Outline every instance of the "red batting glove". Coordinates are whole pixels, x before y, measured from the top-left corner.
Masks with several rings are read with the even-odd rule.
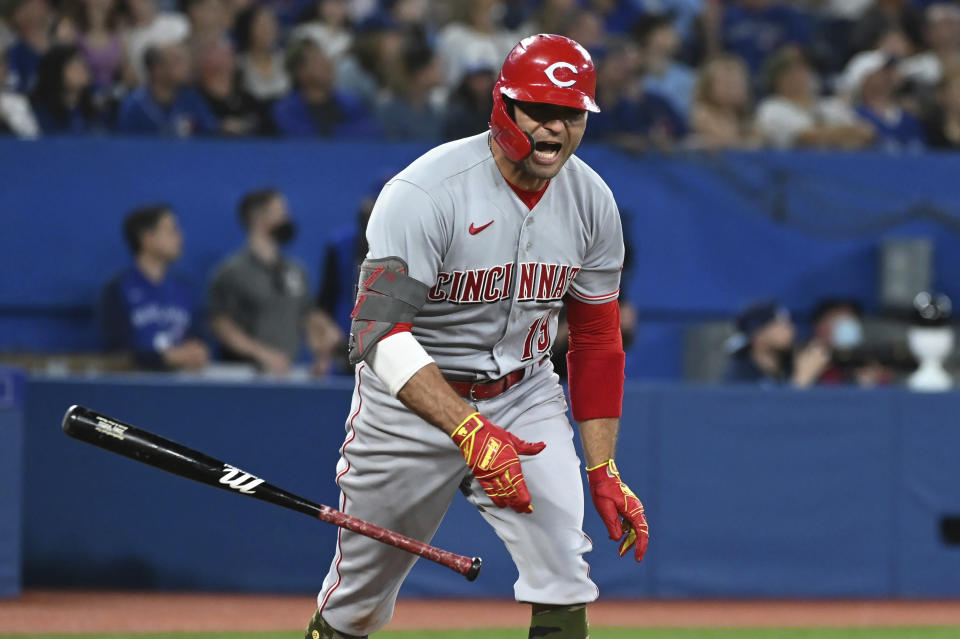
[[[518,455],[536,455],[546,447],[544,442],[530,443],[520,439],[492,423],[478,413],[473,413],[462,422],[450,437],[457,444],[469,467],[496,507],[510,507],[518,513],[528,513],[533,511],[529,493],[525,483]]]
[[[622,558],[635,543],[635,553],[636,561],[642,561],[649,542],[649,530],[642,503],[621,479],[613,460],[609,460],[603,464],[587,470],[591,496],[600,515],[608,530],[610,539],[617,540],[623,539],[620,545],[619,554]]]

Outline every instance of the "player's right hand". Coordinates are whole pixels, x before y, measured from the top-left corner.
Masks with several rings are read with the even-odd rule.
[[[518,455],[536,455],[547,446],[544,442],[529,443],[493,424],[479,413],[472,413],[456,429],[450,436],[458,446],[468,466],[496,507],[509,507],[519,513],[528,513],[533,511]]]

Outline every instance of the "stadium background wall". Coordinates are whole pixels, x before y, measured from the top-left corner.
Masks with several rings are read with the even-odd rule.
[[[894,156],[864,153],[791,153],[703,154],[633,157],[606,148],[586,147],[579,153],[608,181],[620,204],[636,261],[625,292],[639,310],[642,328],[627,357],[630,378],[680,379],[682,372],[682,336],[690,322],[729,317],[752,299],[778,297],[794,310],[805,311],[824,296],[857,296],[871,311],[878,289],[878,245],[888,237],[923,234],[935,244],[935,287],[960,300],[960,279],[942,277],[960,271],[960,210],[955,192],[960,159],[957,155]],[[359,199],[383,175],[403,167],[426,147],[365,142],[170,141],[72,138],[24,142],[0,139],[0,209],[3,221],[0,250],[11,277],[0,278],[0,350],[79,351],[98,346],[91,306],[104,282],[130,260],[119,230],[122,217],[131,207],[160,200],[172,203],[186,232],[185,258],[175,267],[202,291],[213,265],[243,240],[234,212],[241,192],[271,184],[287,193],[301,231],[290,251],[305,263],[316,281],[323,246],[343,224],[352,224]]]
[[[642,567],[618,559],[595,513],[588,507],[585,528],[597,545],[588,558],[604,597],[861,598],[960,598],[960,549],[950,544],[949,521],[960,517],[960,469],[955,460],[960,441],[954,418],[960,411],[960,394],[923,395],[898,390],[864,391],[817,389],[811,391],[632,384],[627,387],[619,455],[626,478],[646,502],[653,532],[650,551]],[[59,428],[66,406],[80,402],[221,457],[278,485],[324,503],[335,504],[334,466],[349,402],[350,382],[341,380],[312,384],[244,384],[202,383],[165,376],[147,375],[121,378],[38,380],[28,382],[24,424],[23,572],[26,587],[59,587],[306,592],[316,590],[332,556],[337,529],[266,504],[225,494],[69,440]],[[472,584],[443,568],[420,561],[403,590],[406,596],[510,596],[515,571],[499,542],[474,510],[458,497],[433,543],[458,553],[482,555],[486,564],[479,580]],[[10,568],[8,555],[0,548],[0,575]]]

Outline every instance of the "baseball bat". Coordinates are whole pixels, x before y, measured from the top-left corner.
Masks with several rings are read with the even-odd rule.
[[[325,505],[317,504],[272,485],[234,466],[147,431],[104,415],[85,407],[74,405],[68,409],[63,419],[62,428],[67,435],[107,450],[180,476],[297,511],[414,554],[452,569],[473,582],[480,570],[483,560],[455,554],[351,516]]]

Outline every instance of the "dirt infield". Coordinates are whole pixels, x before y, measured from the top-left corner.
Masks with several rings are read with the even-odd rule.
[[[15,600],[0,600],[0,633],[83,632],[131,632],[296,630],[303,627],[316,606],[312,596],[240,595],[102,592],[32,591]],[[649,627],[774,627],[941,626],[960,625],[960,601],[825,601],[821,602],[739,601],[604,601],[591,605],[591,623],[596,626]],[[400,600],[390,630],[495,627],[524,627],[529,621],[528,607],[510,601],[494,600],[464,601],[456,600]]]

